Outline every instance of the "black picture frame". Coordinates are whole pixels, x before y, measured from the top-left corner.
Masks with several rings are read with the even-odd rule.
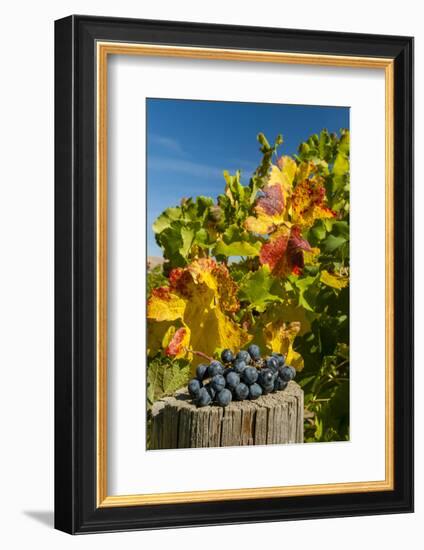
[[[413,39],[409,37],[234,26],[82,16],[73,15],[55,22],[55,528],[72,534],[127,530],[242,523],[409,512],[413,510]],[[349,56],[390,58],[394,60],[394,236],[395,265],[394,313],[395,323],[394,348],[394,473],[395,485],[393,491],[385,491],[210,502],[100,508],[96,503],[96,188],[96,160],[95,45],[98,40],[259,50]]]

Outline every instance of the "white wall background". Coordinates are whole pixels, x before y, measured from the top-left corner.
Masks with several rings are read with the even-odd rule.
[[[337,0],[303,0],[300,4],[271,0],[267,3],[218,0],[209,3],[192,0],[165,0],[149,3],[126,0],[44,1],[33,2],[16,0],[3,5],[1,30],[0,97],[0,367],[2,375],[0,386],[0,542],[2,548],[103,548],[193,548],[206,550],[243,543],[246,549],[264,545],[319,549],[357,549],[359,545],[368,548],[375,544],[388,550],[406,546],[413,549],[422,547],[422,524],[424,520],[424,478],[422,466],[424,457],[424,404],[420,389],[424,384],[422,348],[418,347],[416,355],[416,513],[411,515],[371,517],[150,532],[73,537],[52,530],[53,484],[53,20],[73,13],[314,29],[412,35],[416,36],[416,143],[417,159],[424,148],[423,114],[424,80],[424,33],[419,2],[414,0],[374,2],[363,0],[342,4]],[[424,265],[420,246],[424,233],[424,217],[418,212],[416,224],[416,281],[424,280]],[[424,329],[422,311],[424,306],[422,285],[416,285],[416,336],[419,343]],[[424,202],[423,189],[417,175],[416,205]]]

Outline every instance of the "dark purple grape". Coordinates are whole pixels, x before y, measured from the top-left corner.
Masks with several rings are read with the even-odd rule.
[[[224,349],[221,354],[221,359],[224,364],[227,364],[232,362],[234,358],[234,356],[231,350],[229,349]]]
[[[247,385],[241,382],[242,383],[238,384],[234,390],[234,395],[237,400],[246,400],[249,394],[249,389]]]
[[[192,398],[197,398],[199,394],[202,384],[198,379],[194,378],[189,381],[188,385],[188,389],[189,393]]]
[[[262,389],[260,385],[256,383],[253,383],[249,388],[249,398],[252,400],[259,398],[262,394],[263,393]]]
[[[224,388],[224,389],[217,393],[215,400],[217,404],[223,407],[226,407],[231,402],[232,398],[232,394],[230,390],[226,388]]]

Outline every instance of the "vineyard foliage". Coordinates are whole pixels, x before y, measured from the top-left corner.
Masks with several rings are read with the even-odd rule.
[[[271,145],[263,134],[258,135],[262,159],[248,183],[243,184],[240,170],[232,174],[224,171],[223,192],[217,197],[182,198],[180,204],[166,209],[153,224],[156,241],[163,251],[164,265],[149,272],[147,309],[148,327],[148,404],[184,385],[204,355],[215,358],[223,348],[238,350],[250,343],[257,343],[264,352],[282,352],[298,372],[297,379],[305,392],[305,441],[346,440],[349,436],[349,132],[342,129],[338,135],[324,130],[318,135],[313,135],[300,145],[295,156],[278,155],[283,143],[281,135]]]

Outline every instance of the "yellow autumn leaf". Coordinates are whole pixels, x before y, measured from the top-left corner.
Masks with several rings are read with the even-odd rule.
[[[300,182],[308,178],[315,170],[315,165],[313,161],[304,161],[299,164],[296,175],[296,177],[297,182]]]
[[[336,274],[330,274],[327,270],[323,270],[320,275],[320,280],[325,284],[330,287],[337,289],[341,289],[347,287],[349,283],[349,277]]]
[[[291,365],[299,371],[303,369],[304,365],[303,359],[301,355],[293,349],[294,340],[301,330],[301,324],[298,320],[287,323],[281,320],[281,316],[278,308],[273,308],[265,312],[255,328],[254,342],[270,353],[275,352],[281,353],[286,356],[286,362]]]
[[[264,235],[272,231],[274,227],[274,223],[267,214],[257,210],[257,216],[249,216],[244,223],[244,227],[249,231],[260,235]]]
[[[319,264],[318,259],[318,257],[321,252],[319,248],[315,247],[311,247],[311,249],[310,250],[306,250],[303,252],[304,260],[305,265],[317,265]]]
[[[277,162],[277,166],[273,165],[271,171],[269,183],[273,184],[274,181],[282,184],[285,190],[289,193],[291,190],[294,179],[296,175],[297,169],[297,165],[294,159],[288,156],[282,156]]]
[[[304,361],[302,356],[291,347],[288,352],[286,358],[286,363],[292,366],[297,370],[295,371],[299,371],[303,370],[304,366]]]
[[[311,325],[311,321],[317,316],[312,312],[308,311],[304,308],[297,305],[296,300],[292,299],[286,299],[278,306],[279,314],[281,319],[288,323],[295,322],[299,322],[300,324],[299,337],[310,331]]]
[[[300,181],[296,186],[291,196],[289,210],[290,208],[291,222],[303,228],[312,226],[317,219],[329,219],[335,217],[335,213],[326,205],[326,196],[324,184],[322,178],[318,176],[314,176]]]
[[[296,171],[296,162],[291,158],[287,156],[279,158],[277,165],[272,165],[267,185],[262,189],[262,193],[256,201],[254,209],[255,215],[249,216],[245,222],[245,228],[251,232],[261,234],[266,234],[270,232],[275,228],[287,221],[287,211],[286,207],[288,199],[292,191],[292,186]]]
[[[226,266],[209,259],[201,259],[195,261],[187,267],[173,270],[169,277],[170,287],[164,287],[157,292],[153,291],[149,301],[148,313],[150,332],[154,337],[159,331],[155,326],[167,321],[168,327],[162,333],[161,345],[166,354],[175,357],[186,357],[194,367],[202,360],[191,352],[191,350],[200,351],[212,357],[217,348],[241,349],[251,338],[231,317],[232,312],[238,311],[239,306],[237,295],[238,287],[231,277]],[[168,302],[173,309],[167,316],[164,310]],[[169,317],[175,318],[174,328],[169,327]]]
[[[176,294],[171,291],[169,286],[153,289],[153,290],[147,304],[147,318],[154,319],[157,321],[171,321],[182,318],[186,305],[185,301]]]
[[[155,355],[164,348],[164,342],[167,342],[167,333],[169,337],[171,327],[173,332],[173,334],[180,324],[178,321],[164,321],[160,322],[152,321],[148,319],[147,326],[147,356],[153,356]]]
[[[297,169],[296,176],[296,183],[300,182],[306,179],[315,174],[322,173],[328,173],[328,164],[325,160],[319,159],[304,161],[299,164]]]

